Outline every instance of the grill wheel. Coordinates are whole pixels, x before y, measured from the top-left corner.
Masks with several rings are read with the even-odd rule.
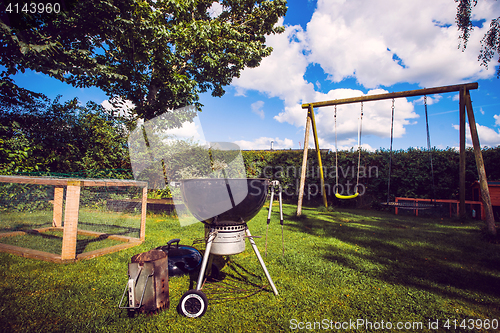
[[[177,308],[178,312],[182,315],[187,317],[194,318],[200,317],[204,315],[207,309],[208,301],[206,295],[202,291],[196,290],[188,290],[181,298],[179,304]]]

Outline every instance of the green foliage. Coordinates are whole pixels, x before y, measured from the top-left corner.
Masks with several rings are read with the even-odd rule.
[[[35,110],[3,107],[0,111],[0,123],[4,125],[0,126],[0,173],[5,174],[40,171],[61,172],[78,172],[87,171],[86,175],[93,176],[93,170],[98,170],[130,168],[126,138],[129,124],[123,120],[113,118],[100,106],[94,103],[89,103],[85,106],[80,105],[77,99],[61,103],[57,99],[51,103],[40,104]]]
[[[49,103],[39,99],[28,108],[15,106],[3,107],[0,114],[0,174],[58,175],[62,173],[84,178],[132,178],[127,137],[135,124],[127,120],[112,117],[94,102],[82,107],[76,99],[63,103],[57,99]],[[395,196],[425,198],[456,199],[458,192],[458,172],[459,154],[455,149],[432,150],[434,173],[434,195],[428,151],[411,148],[393,152],[393,157],[389,195],[391,201]],[[215,151],[210,162],[205,148],[192,141],[177,141],[175,147],[161,144],[162,139],[152,136],[149,143],[158,150],[155,155],[164,157],[173,167],[166,169],[167,180],[206,175],[217,169],[221,177],[220,167],[235,159],[235,151]],[[242,155],[246,170],[246,178],[264,177],[279,180],[283,187],[285,197],[295,201],[298,196],[303,151],[291,150],[243,151]],[[365,200],[380,202],[387,201],[390,151],[382,149],[373,153],[362,151],[361,158],[360,183],[365,187]],[[352,150],[338,152],[339,184],[346,187],[349,183],[351,193],[356,182],[357,168],[357,152]],[[306,200],[321,200],[319,170],[315,151],[311,149],[308,154],[306,173]],[[345,205],[350,203],[335,198],[336,173],[335,168],[335,153],[323,151],[322,158],[328,200],[337,205]],[[488,180],[500,180],[500,147],[482,149]],[[466,152],[466,181],[469,185],[478,178],[473,150],[469,148]],[[160,190],[149,195],[154,198],[164,198],[172,195],[169,190]],[[144,170],[140,180],[152,174],[163,175],[163,170]],[[143,158],[150,159],[149,152],[145,150]],[[229,177],[244,177],[245,175],[230,174]],[[471,199],[471,192],[466,191],[467,199]],[[157,181],[165,182],[162,175]]]
[[[1,119],[4,117],[0,117],[1,120],[0,125],[0,174],[12,174],[24,172],[31,172],[39,170],[39,169],[42,164],[39,158],[34,155],[35,150],[38,148],[35,143],[29,140],[22,126],[17,121],[10,119]],[[9,125],[1,125],[3,123]]]
[[[500,54],[500,17],[499,17],[491,21],[489,30],[486,32],[481,41],[481,48],[478,59],[486,68],[494,56]],[[465,50],[471,32],[474,28],[473,21],[473,9],[477,4],[478,0],[454,0],[458,3],[457,8],[456,21],[458,28],[461,33],[460,39],[461,41],[462,50]],[[500,66],[497,70],[497,77],[500,77]],[[500,61],[500,55],[499,57],[499,63]]]
[[[11,77],[3,77],[0,73],[0,105],[7,107],[19,107],[29,109],[35,108],[45,101],[47,101],[47,97],[42,94],[36,93],[17,86],[14,82]]]
[[[116,103],[125,100],[132,101],[136,107],[135,112],[141,117],[150,119],[169,110],[183,106],[195,104],[200,108],[198,93],[211,90],[214,96],[222,96],[226,85],[230,84],[233,77],[238,77],[243,68],[258,66],[263,58],[269,55],[273,49],[265,45],[265,35],[283,32],[283,27],[275,26],[279,18],[285,16],[286,0],[221,1],[222,11],[219,16],[211,14],[213,0],[172,1],[168,0],[99,0],[95,1],[68,1],[68,9],[52,15],[24,15],[14,18],[2,17],[0,24],[2,48],[0,52],[1,64],[7,69],[0,74],[0,78],[7,80],[10,76],[28,69],[43,73],[78,87],[98,86]],[[194,115],[187,113],[178,119],[177,126]],[[20,20],[22,24],[14,24]]]
[[[0,211],[3,212],[11,211],[22,212],[33,212],[41,210],[50,210],[53,206],[48,202],[54,198],[54,186],[7,183],[0,183]]]
[[[412,148],[393,152],[391,176],[390,201],[397,197],[406,197],[448,199],[457,199],[459,187],[458,181],[459,153],[454,149],[450,148],[443,150],[432,149],[435,196],[433,190],[429,156],[428,151]],[[297,200],[303,153],[297,150],[291,151],[242,151],[247,171],[247,177],[262,177],[275,179],[280,181],[284,189],[284,196],[292,200]],[[379,202],[387,201],[388,188],[390,151],[386,150],[380,150],[372,153],[362,150],[360,172],[360,182],[365,188],[365,195],[372,200]],[[345,186],[349,182],[352,191],[356,182],[358,153],[354,151],[338,151],[339,184]],[[320,178],[316,152],[311,149],[308,154],[305,188],[306,194],[305,200],[321,201],[321,193],[314,190],[320,188]],[[339,205],[348,203],[335,198],[334,186],[336,185],[335,152],[322,153],[322,162],[328,200]],[[482,151],[487,175],[489,180],[500,180],[500,146],[495,148],[484,148]],[[470,147],[466,152],[466,183],[471,184],[478,179],[476,165],[473,151]],[[472,199],[470,191],[466,191],[467,200]],[[307,195],[308,186],[311,190],[311,194]]]

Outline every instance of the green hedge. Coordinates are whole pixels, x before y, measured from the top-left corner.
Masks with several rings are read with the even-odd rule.
[[[443,150],[432,149],[432,155],[434,172],[435,198],[433,192],[430,162],[428,151],[412,148],[405,150],[393,151],[390,194],[391,201],[395,196],[405,197],[451,199],[457,199],[459,187],[458,181],[459,159],[459,153],[454,149],[450,148]],[[246,165],[248,177],[264,177],[279,180],[284,188],[284,195],[291,200],[297,200],[302,160],[302,151],[292,150],[278,150],[274,151],[242,151],[243,157]],[[361,151],[360,183],[366,188],[364,194],[376,201],[382,202],[387,200],[390,152],[386,149],[373,152]],[[351,194],[356,183],[358,152],[352,151],[339,151],[338,156],[339,182],[339,192],[342,192],[342,185],[346,194],[348,185]],[[315,201],[321,200],[321,195],[318,190],[320,185],[319,169],[315,150],[310,149],[308,153],[308,160],[306,172],[305,199]],[[333,194],[336,183],[335,166],[335,152],[321,153],[326,187],[329,201],[338,202]],[[489,180],[500,180],[500,146],[495,148],[486,148],[482,150],[487,175]],[[466,155],[466,184],[472,184],[478,177],[473,150],[467,148]],[[467,200],[471,199],[471,191],[466,191]],[[364,187],[360,187],[360,193]]]
[[[458,180],[459,154],[455,149],[433,150],[432,155],[434,171],[435,193],[434,198],[428,151],[411,148],[393,152],[390,195],[391,201],[395,196],[402,197],[457,199],[459,187]],[[298,150],[276,150],[272,151],[241,151],[246,168],[247,177],[253,178],[261,177],[279,180],[283,186],[285,198],[293,201],[297,200],[300,178],[303,152]],[[386,150],[378,150],[374,152],[361,151],[360,192],[364,192],[366,200],[382,202],[387,200],[390,152]],[[354,150],[349,151],[340,151],[338,155],[339,177],[339,184],[344,187],[345,195],[349,184],[349,193],[353,193],[353,186],[356,182],[358,153]],[[321,202],[319,169],[315,150],[309,149],[306,173],[305,200]],[[114,169],[112,170],[88,170],[76,173],[24,173],[31,175],[48,175],[57,177],[106,178],[133,179],[131,169]],[[328,197],[330,202],[340,205],[352,204],[335,198],[334,193],[336,181],[334,152],[322,152],[322,161]],[[500,146],[493,148],[484,148],[482,152],[488,180],[500,180]],[[466,184],[469,185],[478,179],[473,149],[466,149]],[[182,165],[192,167],[204,174],[206,165],[198,152],[194,152],[190,158],[186,158],[186,154],[182,154]],[[229,161],[233,158],[234,152],[221,152],[220,158]],[[154,197],[167,197],[171,194],[167,190],[149,194]],[[466,200],[472,199],[472,191],[466,190]],[[180,170],[170,170],[176,172]]]

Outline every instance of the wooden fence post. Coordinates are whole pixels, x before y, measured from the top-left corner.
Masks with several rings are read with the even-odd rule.
[[[66,194],[66,203],[64,221],[63,240],[61,258],[63,260],[76,259],[76,246],[77,240],[78,218],[79,212],[80,190],[80,181],[68,181],[68,184]]]
[[[140,240],[143,241],[145,240],[146,217],[147,206],[147,186],[143,188],[142,193],[142,201],[141,216],[140,235]]]
[[[62,219],[63,205],[64,187],[60,186],[56,186],[54,189],[53,213],[53,227],[62,227]]]

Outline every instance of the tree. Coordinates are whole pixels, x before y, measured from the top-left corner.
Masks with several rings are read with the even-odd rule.
[[[84,172],[108,169],[130,169],[127,144],[127,135],[131,125],[125,120],[112,117],[101,106],[90,101],[86,106],[81,105],[76,98],[72,100],[62,103],[57,99],[28,109],[0,107],[0,173],[5,174],[38,171],[63,172]]]
[[[38,13],[10,12],[5,8],[0,8],[2,13],[0,27],[2,34],[0,48],[1,64],[6,68],[0,75],[3,83],[12,75],[29,69],[46,74],[77,87],[100,87],[116,105],[125,100],[133,101],[138,116],[150,119],[169,110],[194,103],[201,112],[199,93],[211,91],[213,96],[222,96],[225,92],[223,87],[231,83],[232,79],[239,76],[242,68],[258,66],[263,58],[269,55],[273,49],[265,45],[265,35],[283,32],[284,28],[275,24],[286,12],[286,0],[221,0],[217,2],[205,0],[89,0],[85,1],[63,1],[61,12],[43,16]],[[170,125],[175,127],[192,118],[194,114],[187,114]]]
[[[481,65],[487,67],[489,63],[495,55],[495,53],[499,54],[498,62],[500,63],[500,17],[492,20],[489,29],[481,41],[481,49],[477,60],[481,61]],[[472,17],[472,10],[477,4],[477,0],[455,0],[458,4],[457,9],[456,22],[461,33],[460,39],[463,51],[466,47],[470,34],[474,27]],[[500,66],[497,69],[497,77],[500,77]]]

